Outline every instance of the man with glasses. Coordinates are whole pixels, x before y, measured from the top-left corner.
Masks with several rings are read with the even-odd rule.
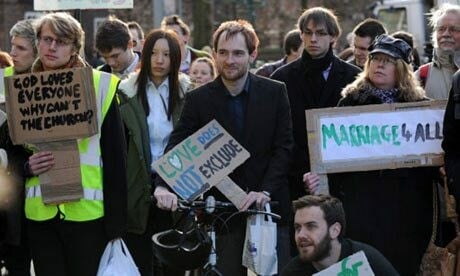
[[[303,172],[310,168],[307,141],[305,110],[310,109],[336,106],[341,97],[340,93],[343,87],[354,80],[360,69],[339,59],[333,52],[333,46],[341,32],[337,18],[332,11],[322,7],[315,7],[305,11],[298,20],[298,26],[304,46],[304,50],[300,58],[272,73],[271,78],[284,82],[287,87],[291,108],[295,146],[289,180],[291,195],[291,201],[306,194],[302,179]]]
[[[120,20],[114,18],[110,18],[104,22],[97,28],[95,46],[100,55],[104,58],[106,64],[99,66],[98,69],[102,71],[115,74],[121,79],[126,78],[128,74],[136,70],[140,63],[140,53],[134,52],[133,47],[134,47],[130,32],[127,24]]]
[[[433,53],[433,59],[430,63],[423,65],[416,71],[416,75],[425,89],[427,96],[434,99],[447,99],[452,86],[452,77],[459,67],[455,63],[455,53],[460,50],[460,6],[451,4],[443,4],[439,9],[434,11],[431,15],[430,24],[433,28],[432,41],[434,46]]]

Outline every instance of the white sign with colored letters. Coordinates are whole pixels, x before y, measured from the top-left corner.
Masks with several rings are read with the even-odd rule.
[[[431,166],[438,165],[442,158],[443,152],[441,145],[443,138],[442,130],[446,101],[422,101],[424,102],[385,104],[348,107],[329,108],[306,110],[308,140],[310,152],[311,169],[316,173],[329,173],[353,171],[360,171],[406,167]]]
[[[366,256],[363,251],[359,251],[359,252],[347,257],[326,269],[312,275],[315,276],[329,276],[333,275],[342,276],[373,276],[375,275],[371,268]]]

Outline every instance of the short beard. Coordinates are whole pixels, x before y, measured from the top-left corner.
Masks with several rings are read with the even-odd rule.
[[[222,79],[226,80],[227,81],[236,81],[240,79],[246,75],[249,70],[248,66],[246,69],[247,70],[242,70],[238,72],[239,73],[234,76],[228,76],[223,73],[223,68],[221,74]]]
[[[330,237],[327,232],[325,236],[319,243],[315,248],[311,256],[302,258],[303,261],[312,262],[318,262],[330,256],[330,252],[332,247],[331,244],[332,239]]]

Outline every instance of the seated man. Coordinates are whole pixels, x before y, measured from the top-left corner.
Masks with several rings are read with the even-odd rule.
[[[311,275],[325,269],[349,256],[362,250],[365,254],[368,261],[375,275],[398,275],[397,271],[393,267],[381,253],[369,245],[344,238],[345,228],[345,213],[341,202],[336,198],[326,195],[306,195],[293,202],[293,207],[295,214],[294,222],[295,236],[295,241],[300,255],[293,258],[284,268],[281,274],[282,276],[299,275]]]

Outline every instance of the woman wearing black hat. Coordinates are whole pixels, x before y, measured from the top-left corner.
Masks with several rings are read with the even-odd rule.
[[[401,275],[414,275],[418,272],[421,260],[429,242],[432,229],[432,182],[437,176],[437,168],[420,167],[334,174],[328,175],[331,195],[338,197],[343,203],[347,217],[347,237],[373,245],[391,262]],[[339,106],[348,106],[421,101],[426,100],[425,93],[416,80],[410,64],[411,52],[410,46],[405,42],[387,35],[381,35],[374,41],[369,50],[370,54],[363,71],[354,82],[344,88]],[[306,182],[307,187],[314,190],[316,185],[310,172]]]

